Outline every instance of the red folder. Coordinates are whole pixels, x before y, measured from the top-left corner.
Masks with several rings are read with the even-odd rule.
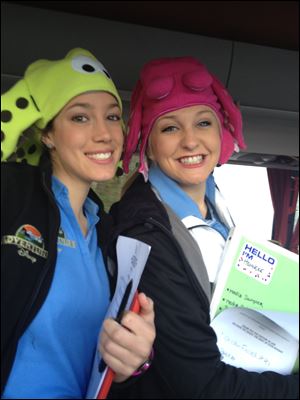
[[[99,399],[106,399],[107,396],[113,380],[115,375],[115,372],[110,368],[108,368],[108,370],[100,389],[98,394],[96,398]],[[138,299],[138,292],[136,292],[133,300],[132,303],[130,310],[139,314],[140,306]]]

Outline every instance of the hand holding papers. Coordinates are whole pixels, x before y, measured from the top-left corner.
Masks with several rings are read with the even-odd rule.
[[[151,247],[143,242],[130,238],[120,236],[117,241],[116,249],[118,266],[118,272],[116,288],[114,296],[112,300],[105,318],[116,318],[121,315],[123,311],[129,309],[136,291],[149,254]],[[97,398],[99,392],[106,376],[109,370],[107,367],[104,371],[99,371],[99,367],[101,360],[101,356],[97,349],[95,356],[91,377],[86,396],[86,398],[91,399]]]
[[[97,399],[106,399],[107,396],[115,375],[114,371],[110,368],[108,368],[107,372],[104,378],[97,396]],[[132,305],[130,308],[130,310],[138,314],[140,307],[138,299],[138,294],[136,291]],[[125,299],[125,294],[124,297]]]

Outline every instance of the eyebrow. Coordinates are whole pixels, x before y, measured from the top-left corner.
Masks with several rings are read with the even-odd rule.
[[[89,103],[75,103],[71,105],[65,110],[69,110],[72,109],[76,107],[79,107],[87,109],[93,109],[96,107]],[[107,109],[111,109],[117,107],[120,109],[120,107],[118,103],[116,102],[108,105]]]
[[[160,117],[162,118],[158,120],[160,121],[163,121],[165,119],[169,119],[176,120],[179,118],[175,115],[171,115],[167,116]],[[198,112],[197,111],[196,116],[197,116],[204,113],[212,113],[210,114],[214,115],[213,111],[209,110],[202,110]]]

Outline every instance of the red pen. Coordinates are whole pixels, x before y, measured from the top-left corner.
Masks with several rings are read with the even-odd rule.
[[[99,399],[106,399],[108,393],[115,375],[115,372],[110,368],[108,368],[107,373],[104,379],[99,392],[96,398]],[[136,313],[139,313],[140,307],[139,301],[138,298],[138,292],[136,291],[130,310]]]

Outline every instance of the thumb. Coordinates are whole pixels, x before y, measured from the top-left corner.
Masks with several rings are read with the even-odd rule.
[[[146,321],[152,323],[154,322],[154,304],[151,298],[146,296],[144,293],[139,293],[138,296],[140,307],[139,315]]]

